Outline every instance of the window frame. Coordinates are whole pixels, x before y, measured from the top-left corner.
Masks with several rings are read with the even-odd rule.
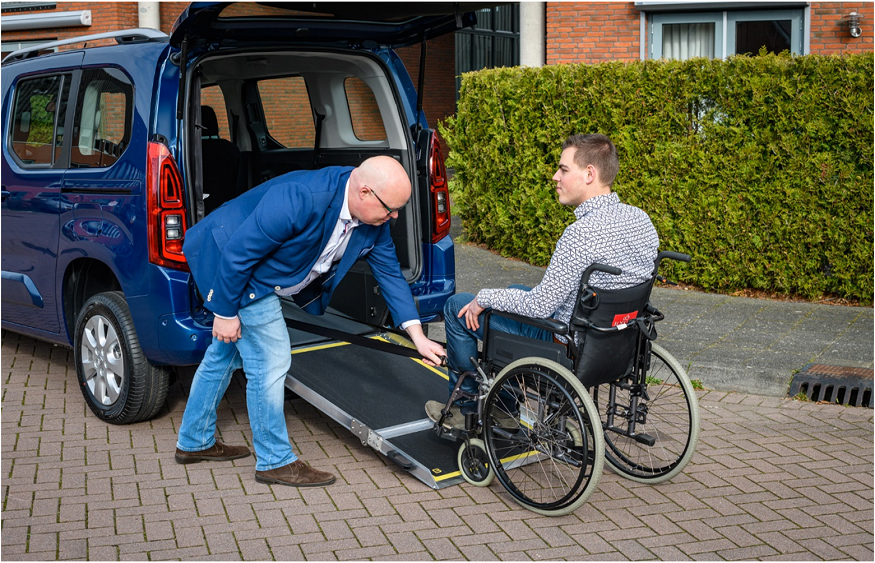
[[[70,108],[79,84],[79,70],[56,70],[49,72],[21,76],[14,86],[10,103],[10,118],[7,125],[6,138],[7,149],[17,165],[23,169],[38,170],[64,169],[69,167],[69,149],[73,123]],[[16,123],[15,114],[18,104],[22,83],[56,77],[61,79],[58,85],[58,98],[54,112],[54,118],[52,123],[51,162],[40,162],[28,163],[23,161],[14,147],[13,129]],[[57,144],[57,134],[61,122],[63,122],[64,135],[59,146]],[[61,99],[66,89],[66,100]],[[60,115],[62,108],[65,115]]]
[[[86,73],[96,71],[104,71],[111,69],[122,75],[130,89],[129,95],[125,101],[125,114],[124,123],[125,133],[121,141],[124,145],[112,162],[99,166],[73,166],[73,151],[74,141],[77,147],[81,136],[81,128],[75,140],[72,135],[72,129],[68,141],[68,158],[66,167],[70,169],[105,169],[113,166],[120,161],[130,146],[133,138],[133,123],[136,112],[136,91],[134,81],[128,73],[120,67],[113,65],[102,65],[79,70],[79,76],[76,82],[76,96],[72,100],[74,104],[68,104],[68,112],[73,126],[80,126],[76,118],[81,118],[78,111],[87,87],[92,81],[86,79]],[[92,139],[92,151],[100,149],[94,149]],[[121,142],[114,145],[121,146]]]
[[[306,77],[299,73],[271,76],[266,76],[252,79],[252,83],[258,100],[259,110],[261,113],[265,136],[274,146],[259,147],[260,151],[273,150],[293,150],[297,151],[314,150],[315,148],[312,143],[308,146],[304,145],[298,146],[286,146],[271,133],[270,125],[268,121],[269,117],[268,113],[265,109],[264,100],[262,94],[261,83],[269,81],[289,79],[291,78],[300,79],[304,86],[310,110],[311,123],[315,140],[317,125],[315,111],[309,87]]]
[[[715,58],[725,59],[736,52],[736,23],[749,21],[791,20],[790,53],[797,55],[805,54],[807,50],[805,10],[794,6],[782,9],[705,11],[671,12],[653,12],[647,13],[650,47],[645,53],[647,59],[662,59],[663,26],[671,24],[704,23],[715,23]]]

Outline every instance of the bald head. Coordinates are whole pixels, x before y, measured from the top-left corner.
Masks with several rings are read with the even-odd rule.
[[[397,215],[397,210],[406,204],[411,194],[411,185],[407,172],[399,162],[389,156],[376,156],[366,160],[350,174],[349,201],[350,211],[353,216],[363,222],[374,225],[381,224]]]

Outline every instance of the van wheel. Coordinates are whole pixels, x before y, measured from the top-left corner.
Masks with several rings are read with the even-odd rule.
[[[113,424],[124,424],[142,421],[153,417],[163,405],[166,398],[169,381],[170,369],[151,365],[142,351],[126,301],[121,292],[106,292],[95,295],[88,300],[80,312],[76,324],[74,346],[75,360],[80,388],[89,407],[100,419]]]

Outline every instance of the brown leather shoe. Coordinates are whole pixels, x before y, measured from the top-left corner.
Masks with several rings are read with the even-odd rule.
[[[229,446],[216,441],[212,447],[204,450],[193,452],[187,452],[176,448],[175,461],[180,464],[186,464],[197,463],[201,461],[228,461],[247,457],[251,454],[247,447],[243,446]]]
[[[256,481],[261,483],[270,484],[277,484],[300,487],[319,486],[324,486],[329,485],[335,482],[336,477],[330,473],[318,470],[308,465],[300,460],[298,460],[290,464],[270,470],[264,471],[256,471]]]

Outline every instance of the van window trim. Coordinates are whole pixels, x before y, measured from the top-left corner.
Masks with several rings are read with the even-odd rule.
[[[68,168],[69,147],[72,122],[70,115],[70,102],[78,86],[80,69],[55,69],[45,71],[19,75],[10,90],[10,100],[9,117],[4,133],[7,152],[11,155],[14,162],[23,170],[33,171],[64,170]],[[63,104],[57,103],[52,133],[52,163],[25,163],[19,157],[13,146],[13,140],[12,129],[15,121],[14,115],[22,82],[60,76],[59,93],[63,94],[64,86],[67,80],[71,81],[64,119],[64,129],[65,133],[58,158],[55,158],[54,144],[60,119],[58,113]]]

